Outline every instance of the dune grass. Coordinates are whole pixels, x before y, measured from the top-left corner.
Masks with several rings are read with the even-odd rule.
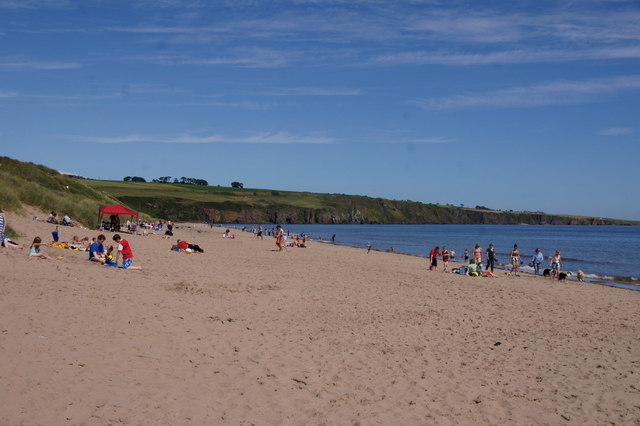
[[[25,213],[23,206],[28,205],[40,208],[45,211],[54,211],[61,215],[68,213],[74,221],[87,227],[95,227],[99,205],[118,203],[118,200],[110,196],[99,192],[85,185],[83,180],[66,176],[44,166],[22,162],[5,157],[0,157],[0,205],[3,209],[21,214]]]

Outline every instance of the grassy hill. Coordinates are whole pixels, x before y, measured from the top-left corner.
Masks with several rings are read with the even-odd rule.
[[[45,166],[18,161],[7,157],[0,157],[0,205],[5,209],[20,212],[25,204],[35,206],[45,211],[68,212],[72,218],[88,227],[94,227],[99,206],[106,204],[123,204],[149,217],[183,221],[197,221],[210,220],[217,223],[381,223],[508,224],[613,224],[640,225],[638,221],[599,218],[526,212],[499,211],[384,199],[353,195],[298,192],[275,190],[159,183],[88,180],[66,176]]]
[[[95,226],[97,217],[99,205],[119,203],[114,198],[85,185],[86,181],[63,175],[57,171],[44,166],[31,163],[23,162],[6,157],[0,157],[0,205],[5,210],[23,213],[23,205],[35,206],[45,211],[55,211],[60,215],[68,212],[72,219],[88,227]]]

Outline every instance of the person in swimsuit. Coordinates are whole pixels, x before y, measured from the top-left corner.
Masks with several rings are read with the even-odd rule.
[[[515,244],[513,249],[510,254],[510,256],[512,267],[511,274],[516,276],[520,276],[518,274],[518,269],[521,262],[520,254],[519,251],[518,246],[519,245]]]
[[[550,265],[552,270],[552,279],[557,278],[559,279],[559,275],[562,265],[562,260],[561,255],[559,250],[556,250],[555,254],[551,257],[551,261]]]

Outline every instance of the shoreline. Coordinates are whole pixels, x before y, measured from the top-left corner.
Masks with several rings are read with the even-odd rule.
[[[590,284],[600,285],[634,291],[640,291],[640,279],[636,277],[601,275],[589,273],[583,283]],[[366,250],[366,247],[338,242],[334,243],[329,240],[323,239],[322,240],[310,238],[311,241],[327,244],[339,245],[340,246],[356,248]],[[372,248],[371,251],[384,252],[417,257],[424,259],[428,259],[427,257],[419,254],[406,252],[397,251],[391,252],[387,250]],[[537,276],[527,269],[531,269],[528,265],[522,264],[519,272],[528,276],[535,277]],[[501,263],[495,266],[495,269],[508,272],[511,266],[511,264]],[[213,227],[227,227],[239,230],[242,229],[236,224],[218,224]],[[465,265],[464,261],[455,260],[451,260],[450,263],[455,263],[460,266]],[[570,275],[567,280],[579,283],[575,276]],[[254,224],[246,224],[247,227],[254,226]],[[251,233],[249,229],[243,232]],[[543,278],[541,274],[539,277]]]
[[[0,249],[0,265],[5,279],[0,285],[0,385],[3,395],[0,423],[15,424],[61,423],[188,424],[346,424],[567,423],[632,423],[638,419],[637,361],[640,357],[640,293],[615,291],[607,287],[522,277],[474,278],[428,270],[424,257],[372,251],[311,241],[308,248],[277,253],[272,238],[256,239],[253,234],[238,232],[235,239],[223,239],[214,227],[176,224],[173,237],[127,235],[141,272],[107,268],[86,261],[87,253],[46,247],[45,252],[65,258],[51,261],[29,258],[25,250]],[[9,214],[8,222],[24,235],[20,243],[39,235],[46,241],[54,226]],[[177,238],[200,244],[204,254],[187,254],[168,251]],[[61,240],[68,240],[73,232],[94,237],[98,231],[61,228]],[[109,243],[114,233],[104,232]]]

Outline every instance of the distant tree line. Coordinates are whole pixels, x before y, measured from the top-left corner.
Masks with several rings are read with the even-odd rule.
[[[184,184],[195,185],[208,186],[208,182],[206,180],[202,179],[183,177],[177,178],[173,178],[173,182],[171,176],[163,176],[152,180],[152,182],[157,183],[163,183]]]
[[[173,178],[170,176],[164,176],[158,178],[152,179],[153,184],[154,183],[185,184],[192,185],[208,186],[209,184],[207,180],[194,178],[183,177],[177,178],[178,177]],[[127,176],[122,179],[126,182],[147,182],[144,178],[136,176]],[[244,186],[242,182],[235,181],[231,183],[231,187],[236,188],[243,188]]]

